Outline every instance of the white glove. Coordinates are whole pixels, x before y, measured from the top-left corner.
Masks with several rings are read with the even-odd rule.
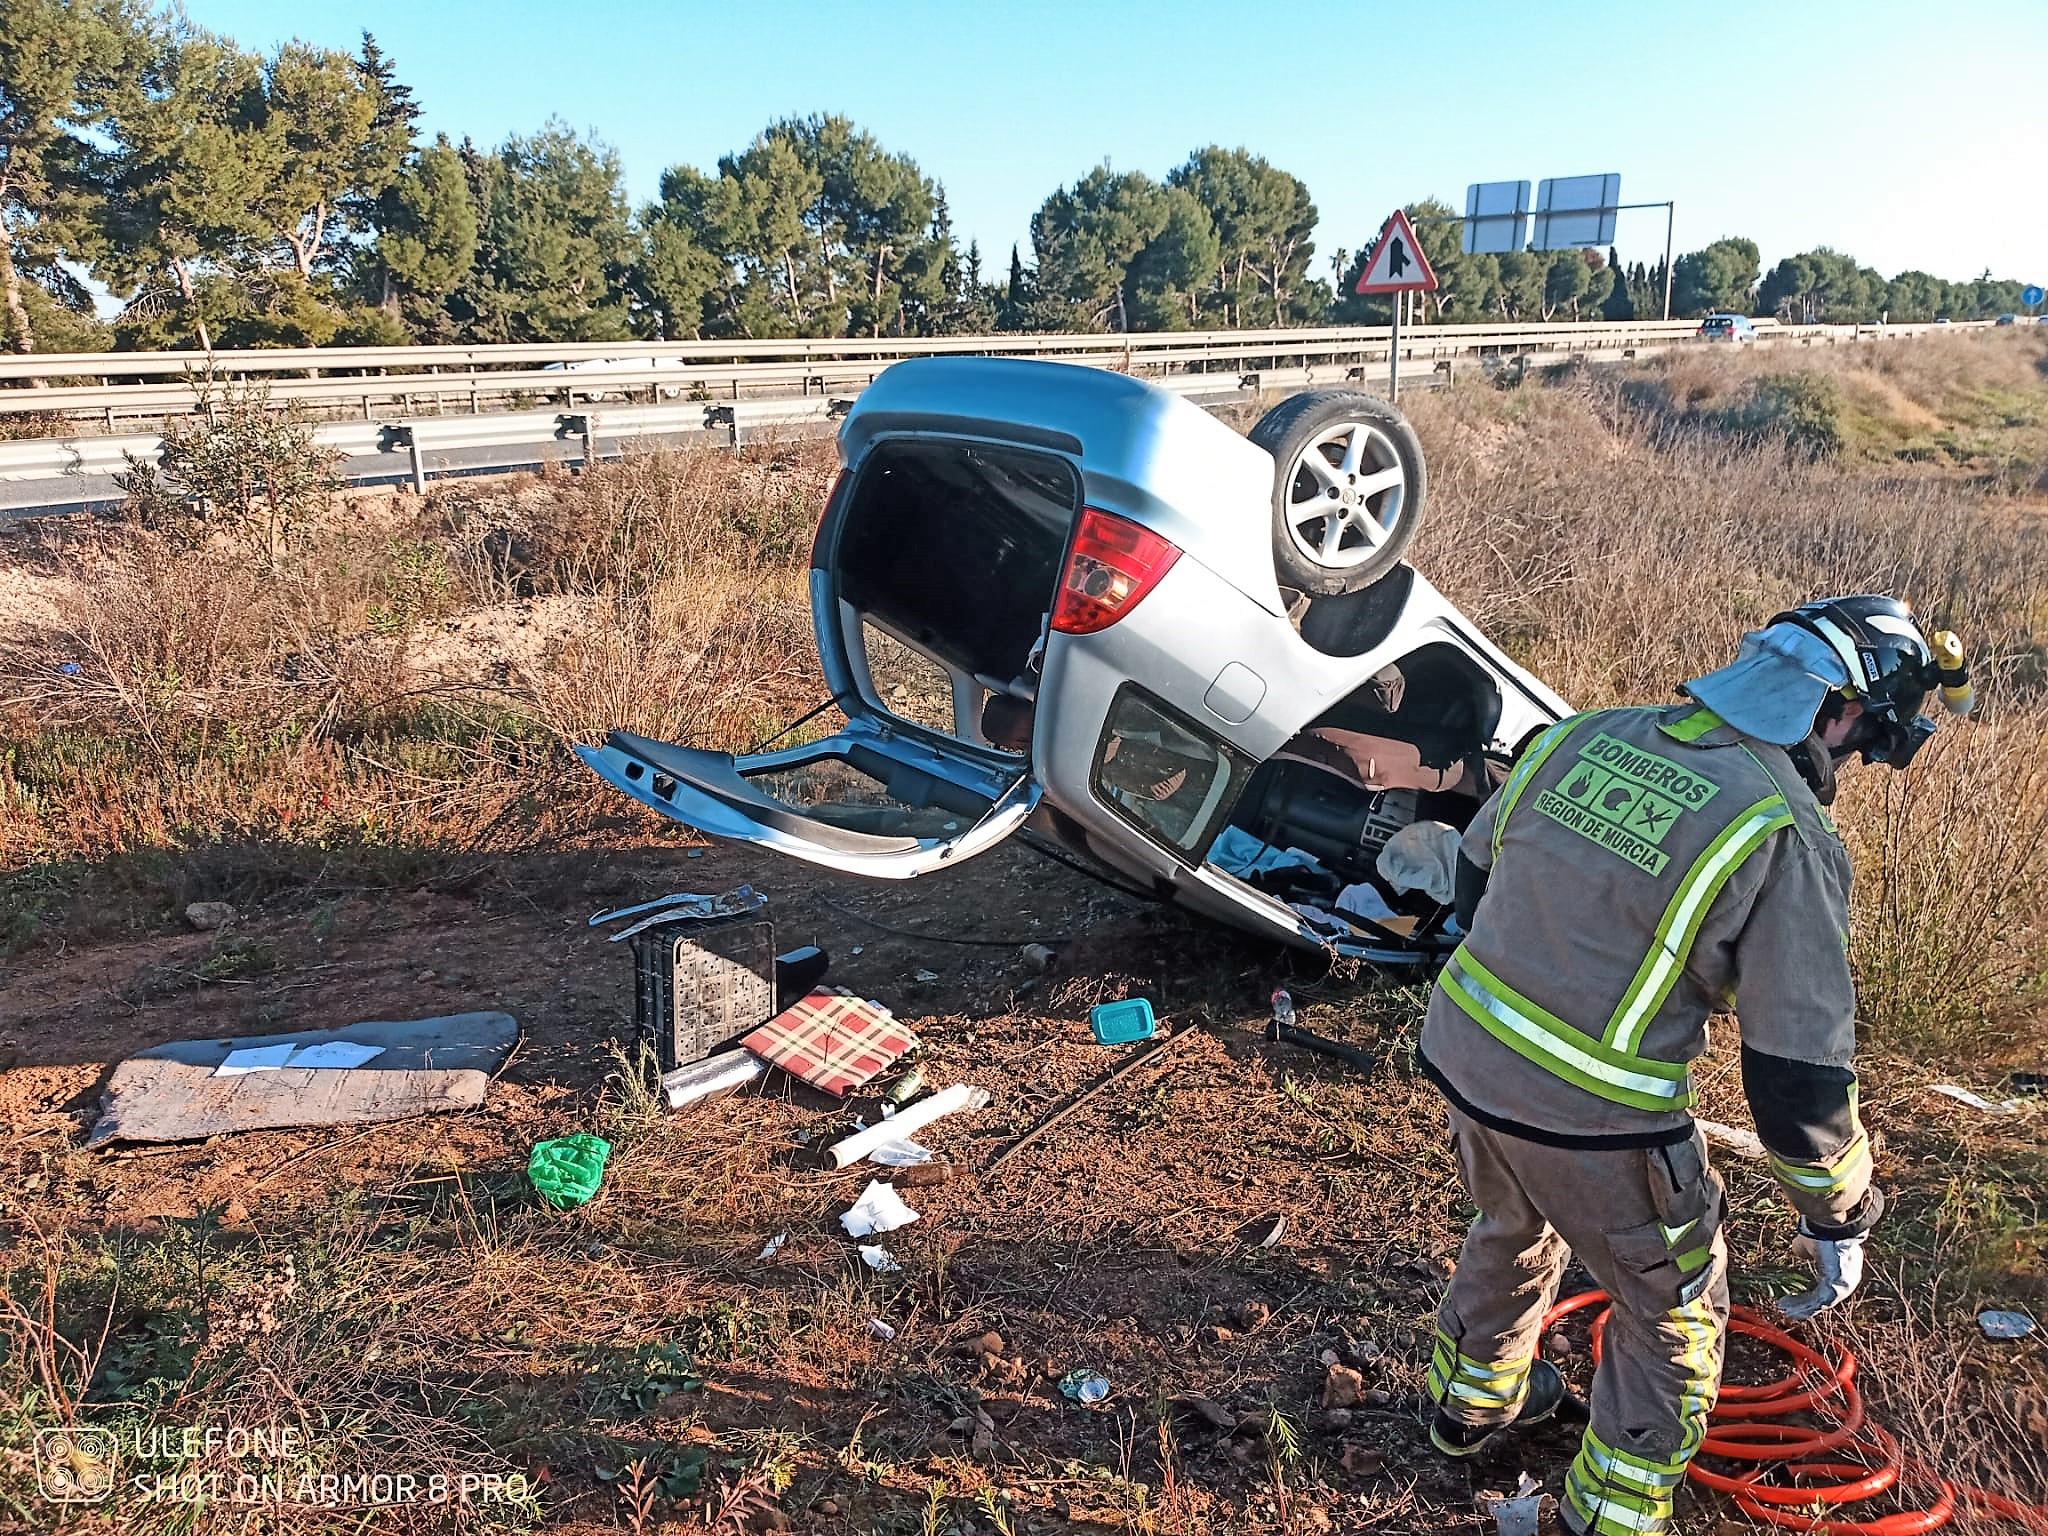
[[[1791,1320],[1806,1320],[1846,1300],[1858,1287],[1863,1276],[1865,1235],[1836,1239],[1823,1239],[1814,1235],[1803,1220],[1799,1227],[1801,1242],[1797,1245],[1802,1251],[1810,1245],[1819,1268],[1819,1283],[1813,1290],[1778,1301],[1778,1309]]]

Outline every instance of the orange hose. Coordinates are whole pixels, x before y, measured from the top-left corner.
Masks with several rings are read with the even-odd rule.
[[[1908,1459],[1895,1435],[1867,1421],[1854,1352],[1840,1346],[1832,1359],[1747,1307],[1732,1306],[1728,1329],[1755,1338],[1790,1358],[1793,1368],[1773,1382],[1723,1385],[1700,1454],[1757,1464],[1742,1472],[1719,1473],[1692,1462],[1687,1473],[1693,1481],[1725,1494],[1750,1518],[1788,1529],[1837,1536],[1920,1536],[1949,1524],[1959,1503],[2048,1536],[2048,1506],[2029,1504],[1943,1477],[1932,1468]],[[1909,1486],[1933,1493],[1927,1506],[1864,1518],[1830,1519],[1813,1511],[1860,1503]],[[1545,1332],[1572,1312],[1601,1305],[1590,1327],[1596,1368],[1602,1354],[1609,1296],[1592,1289],[1562,1300],[1544,1315]],[[1790,1414],[1812,1410],[1833,1421],[1831,1429],[1783,1422]],[[1773,1468],[1795,1480],[1791,1485],[1762,1481]]]

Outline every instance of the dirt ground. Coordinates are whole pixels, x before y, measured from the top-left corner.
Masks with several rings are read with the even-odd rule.
[[[830,980],[884,1000],[918,1032],[930,1079],[987,1086],[991,1107],[935,1125],[926,1140],[971,1171],[1126,1053],[1092,1042],[1084,1018],[1094,1001],[1144,994],[1184,1042],[1107,1090],[992,1174],[906,1192],[923,1220],[889,1239],[912,1265],[945,1260],[937,1303],[894,1296],[897,1366],[957,1359],[959,1339],[1000,1332],[1003,1352],[979,1367],[996,1459],[1059,1472],[1046,1510],[1089,1529],[1089,1501],[1119,1502],[1073,1469],[1158,1481],[1157,1423],[1177,1425],[1176,1466],[1219,1527],[1258,1529],[1277,1518],[1262,1439],[1163,1405],[1194,1393],[1248,1424],[1277,1409],[1305,1436],[1291,1521],[1384,1529],[1478,1529],[1467,1475],[1445,1473],[1424,1451],[1413,1400],[1434,1292],[1456,1247],[1459,1207],[1431,1090],[1397,1065],[1372,1087],[1366,1113],[1344,1068],[1258,1038],[1275,982],[1293,987],[1307,1022],[1371,1045],[1373,1003],[1401,996],[1327,978],[1315,957],[1293,957],[1105,888],[1021,848],[1000,850],[946,880],[882,887],[735,850],[640,847],[497,862],[454,891],[347,897],[242,913],[224,934],[194,933],[173,913],[132,939],[21,955],[0,981],[0,1100],[11,1180],[32,1217],[137,1234],[220,1205],[227,1237],[284,1240],[343,1185],[386,1200],[430,1173],[519,1170],[532,1141],[584,1127],[630,1029],[631,961],[585,924],[590,911],[678,889],[720,890],[749,880],[768,893],[779,948],[816,942],[833,956]],[[362,1128],[254,1132],[188,1145],[71,1154],[116,1060],[160,1041],[401,1018],[500,1007],[520,1021],[522,1041],[480,1111]],[[875,1169],[831,1173],[816,1153],[856,1112],[774,1074],[754,1091],[682,1112],[678,1148],[696,1119],[715,1148],[741,1129],[780,1144],[783,1183],[752,1226],[715,1235],[728,1274],[693,1276],[697,1288],[738,1292],[857,1268],[835,1220]],[[708,1433],[775,1427],[844,1442],[871,1408],[843,1378],[781,1379],[712,1370],[697,1409]],[[1327,1350],[1359,1366],[1371,1395],[1348,1416],[1321,1411]],[[1113,1388],[1099,1409],[1065,1402],[1053,1382],[1077,1364],[1104,1372]],[[790,1516],[821,1530],[862,1530],[859,1491],[838,1496],[847,1524],[819,1512],[830,1492]],[[208,955],[261,954],[259,973],[200,980]],[[1538,1467],[1568,1460],[1568,1441],[1555,1431],[1518,1449]],[[1019,952],[1029,942],[1055,948],[1056,967],[1041,976]],[[791,1236],[772,1264],[752,1256],[778,1230]],[[1521,1459],[1474,1474],[1511,1486]],[[944,1414],[921,1430],[956,1454]]]
[[[204,935],[167,911],[130,938],[23,954],[0,980],[0,1096],[9,1180],[31,1220],[142,1237],[217,1206],[225,1241],[287,1245],[348,1189],[385,1223],[433,1179],[516,1177],[534,1140],[590,1127],[630,1034],[631,962],[585,923],[591,911],[680,889],[717,891],[749,880],[769,895],[779,949],[814,942],[832,954],[831,980],[886,1002],[918,1032],[929,1079],[988,1087],[989,1109],[940,1122],[923,1137],[964,1176],[904,1191],[923,1219],[887,1238],[906,1277],[867,1276],[835,1221],[876,1169],[833,1172],[817,1152],[873,1100],[838,1104],[775,1074],[740,1095],[683,1110],[654,1144],[625,1153],[594,1204],[556,1219],[597,1291],[667,1286],[728,1318],[769,1297],[839,1296],[895,1329],[836,1360],[768,1348],[705,1363],[676,1434],[711,1448],[795,1444],[779,1518],[818,1532],[1004,1531],[965,1512],[972,1489],[1002,1487],[1011,1530],[1486,1531],[1475,1494],[1564,1469],[1572,1431],[1535,1429],[1457,1470],[1429,1455],[1417,1412],[1431,1313],[1465,1221],[1432,1090],[1411,1071],[1417,993],[1394,978],[1332,978],[1320,965],[1132,899],[1013,845],[943,879],[898,886],[855,881],[737,848],[643,844],[491,861],[449,889],[291,900]],[[114,1061],[160,1041],[408,1017],[498,1007],[519,1019],[522,1041],[479,1111],[359,1128],[256,1132],[180,1146],[73,1152]],[[1150,997],[1179,1042],[985,1175],[996,1153],[1126,1054],[1088,1036],[1087,1007],[1124,994]],[[741,1196],[666,1247],[641,1225],[600,1230],[608,1197],[650,1177],[711,1182],[724,1158]],[[631,1526],[631,1512],[599,1465],[540,1461],[545,1524],[575,1530]],[[1290,986],[1309,1025],[1379,1052],[1385,1064],[1370,1076],[1259,1038],[1273,985]],[[1772,1281],[1770,1196],[1737,1166],[1752,1281]],[[1095,1408],[1066,1401],[1056,1382],[1077,1366],[1105,1374],[1110,1396]],[[1325,1408],[1331,1362],[1356,1370],[1360,1402]],[[1907,1103],[1879,1087],[1866,1102],[1879,1126]],[[1056,967],[1041,976],[1020,952],[1030,942],[1055,948]],[[1566,1368],[1583,1389],[1590,1371],[1581,1339]],[[1684,1528],[1716,1528],[1703,1506]]]

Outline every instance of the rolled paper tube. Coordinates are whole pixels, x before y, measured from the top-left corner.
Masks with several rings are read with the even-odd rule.
[[[965,1109],[984,1107],[991,1099],[987,1090],[968,1084],[955,1084],[907,1107],[882,1122],[855,1133],[830,1147],[829,1152],[835,1167],[844,1168],[860,1160],[885,1143],[908,1138],[920,1128],[946,1115]]]
[[[767,1065],[751,1053],[742,1049],[727,1052],[677,1068],[661,1076],[661,1087],[671,1110],[736,1089],[764,1074]]]

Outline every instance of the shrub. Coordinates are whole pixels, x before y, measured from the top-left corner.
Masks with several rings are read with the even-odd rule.
[[[146,527],[176,530],[192,538],[216,528],[274,569],[342,483],[334,472],[340,455],[317,442],[314,425],[295,404],[274,408],[265,389],[229,389],[216,402],[209,382],[202,393],[201,417],[166,423],[156,464],[128,454],[129,469],[120,479],[129,515]]]

